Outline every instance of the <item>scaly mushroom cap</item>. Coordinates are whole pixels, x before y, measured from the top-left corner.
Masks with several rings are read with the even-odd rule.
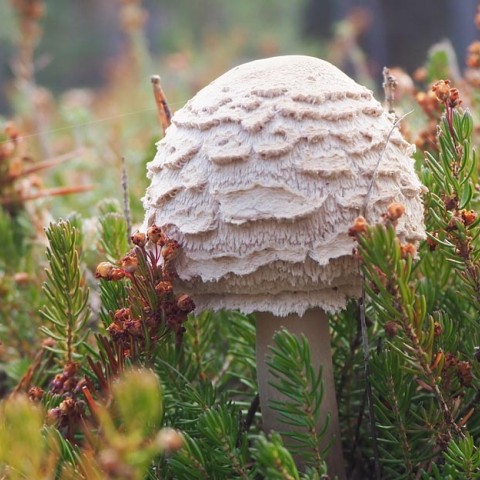
[[[199,309],[239,309],[244,312],[269,311],[276,315],[303,314],[306,309],[317,305],[330,312],[343,308],[348,297],[359,296],[362,282],[352,253],[354,243],[347,233],[355,218],[361,214],[374,171],[381,156],[367,210],[367,217],[376,223],[392,201],[401,202],[407,208],[396,229],[403,240],[415,242],[424,237],[423,210],[420,196],[422,187],[415,173],[411,156],[414,150],[393,127],[393,120],[368,91],[326,61],[304,56],[284,56],[251,62],[232,69],[203,89],[175,114],[165,137],[158,145],[158,153],[148,167],[151,184],[144,199],[146,215],[144,228],[155,222],[183,245],[176,264],[182,289],[192,295]]]

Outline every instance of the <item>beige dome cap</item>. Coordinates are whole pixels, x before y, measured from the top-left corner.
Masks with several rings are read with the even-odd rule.
[[[165,228],[167,233],[183,245],[176,266],[183,289],[193,296],[198,309],[239,309],[246,313],[264,310],[280,317],[294,312],[300,316],[309,308],[318,306],[329,312],[344,308],[347,298],[361,295],[361,280],[352,251],[354,244],[347,231],[357,217],[362,214],[368,189],[375,175],[366,213],[369,221],[376,223],[392,201],[404,203],[406,210],[397,227],[401,240],[416,242],[424,237],[422,194],[423,188],[415,173],[411,156],[414,150],[393,127],[393,119],[374,98],[371,91],[359,85],[335,67],[322,60],[305,56],[282,56],[251,62],[232,69],[203,89],[175,114],[155,158],[148,166],[151,183],[144,198],[146,213],[144,228],[154,223]]]

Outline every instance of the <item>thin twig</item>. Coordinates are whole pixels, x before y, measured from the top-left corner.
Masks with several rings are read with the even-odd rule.
[[[128,180],[126,164],[125,157],[123,156],[121,157],[122,171],[122,183],[124,214],[125,219],[127,227],[127,241],[130,245],[131,241],[131,233],[132,229],[131,220],[131,216],[129,199],[128,188]]]
[[[367,402],[369,414],[369,423],[372,440],[372,445],[374,461],[375,480],[381,480],[381,473],[380,458],[378,444],[378,436],[376,426],[375,415],[373,403],[373,395],[370,381],[369,356],[368,335],[366,323],[365,306],[365,291],[363,288],[362,297],[360,301],[360,320],[362,332],[362,339],[364,359],[364,369],[366,381],[365,384]]]
[[[383,76],[383,81],[382,86],[384,90],[385,94],[385,98],[388,108],[388,113],[394,114],[396,119],[397,119],[395,112],[394,106],[395,98],[395,91],[398,84],[395,77],[390,73],[390,68],[384,67],[382,72]]]
[[[81,193],[93,190],[95,187],[92,185],[78,185],[80,186],[59,187],[43,189],[31,194],[21,194],[17,197],[13,198],[0,199],[0,205],[9,205],[14,204],[19,201],[23,202],[35,200],[42,198],[54,196],[62,196],[72,194]]]
[[[414,112],[411,110],[403,115],[403,116],[395,120],[390,131],[389,132],[386,141],[373,172],[371,181],[366,194],[362,214],[364,218],[368,220],[367,215],[367,209],[375,181],[378,170],[385,153],[387,147],[394,130],[400,123],[404,118]]]
[[[260,404],[260,400],[258,392],[252,401],[247,413],[244,424],[244,431],[248,431],[253,423],[255,416]]]
[[[171,122],[171,112],[169,107],[167,103],[166,97],[161,86],[161,79],[159,75],[154,75],[150,77],[153,89],[154,97],[157,108],[158,115],[160,123],[162,127],[163,133],[165,136],[166,129],[170,126]]]
[[[70,152],[42,161],[36,163],[32,165],[22,169],[18,172],[12,173],[8,175],[9,180],[14,180],[18,178],[27,176],[28,175],[54,167],[60,164],[70,160],[83,154],[87,152],[87,150],[83,148],[79,148]]]

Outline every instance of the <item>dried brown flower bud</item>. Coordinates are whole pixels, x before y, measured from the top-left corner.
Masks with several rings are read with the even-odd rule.
[[[188,313],[192,312],[195,308],[195,304],[191,297],[185,294],[183,294],[178,297],[177,298],[177,305],[179,309],[183,312]]]
[[[37,386],[34,386],[29,389],[28,394],[29,398],[33,401],[38,401],[42,399],[44,392],[44,390]]]
[[[107,478],[133,478],[134,476],[132,473],[132,468],[124,463],[118,450],[114,448],[103,448],[100,452],[98,457],[102,470]]]
[[[352,227],[350,227],[348,231],[348,235],[354,237],[365,232],[368,226],[368,224],[366,220],[363,216],[360,216],[356,218],[354,223]]]
[[[182,436],[179,432],[171,428],[164,428],[159,431],[156,437],[156,443],[162,452],[167,454],[176,452],[182,448],[184,443]]]
[[[138,268],[138,259],[136,253],[133,251],[131,251],[121,259],[120,264],[121,268],[126,272],[132,274],[136,272]]]
[[[117,310],[116,310],[114,314],[114,319],[117,323],[119,322],[123,322],[127,321],[131,319],[131,309],[129,308],[122,308]]]
[[[114,265],[109,262],[102,262],[97,266],[95,274],[96,279],[97,278],[101,278],[106,280],[110,280],[113,269],[115,268]]]
[[[386,334],[388,338],[392,338],[396,336],[398,332],[399,326],[396,322],[390,320],[386,322],[384,329]]]
[[[62,413],[59,407],[56,407],[49,410],[48,411],[46,417],[46,421],[47,425],[54,425],[60,418]]]
[[[76,401],[72,398],[68,398],[61,402],[59,406],[60,410],[63,415],[67,415],[74,412],[76,409]]]
[[[476,221],[478,215],[474,210],[470,210],[468,211],[464,209],[460,211],[460,214],[463,220],[463,223],[467,226],[471,225],[472,224]]]
[[[19,272],[15,274],[13,278],[15,282],[18,286],[23,286],[28,284],[31,280],[31,279],[28,273],[24,272]]]
[[[117,340],[123,338],[125,334],[124,328],[121,324],[113,322],[107,327],[107,331],[113,339],[113,340]]]
[[[463,102],[461,101],[459,92],[457,88],[451,88],[449,94],[449,98],[448,102],[450,107],[454,108],[461,104]]]
[[[480,66],[480,41],[473,41],[468,48],[467,52],[467,56],[466,63],[468,67],[473,68],[479,68]]]
[[[439,337],[443,332],[443,329],[440,323],[438,322],[434,322],[434,335],[435,337]]]
[[[12,156],[15,151],[15,146],[13,142],[5,142],[7,143],[0,144],[0,161],[5,160]]]
[[[178,255],[180,246],[178,242],[174,240],[168,240],[164,247],[163,246],[162,251],[161,253],[164,260],[165,264],[167,264],[174,260]]]
[[[108,280],[117,281],[123,279],[125,276],[125,270],[116,267],[111,271],[110,278],[106,279]]]
[[[138,320],[130,320],[126,322],[125,322],[124,326],[127,333],[135,337],[141,337],[143,336],[142,323]]]
[[[450,353],[446,353],[445,356],[445,367],[448,368],[457,365],[458,361],[457,357],[454,354]]]
[[[413,79],[417,82],[421,83],[426,81],[428,77],[428,72],[426,68],[424,67],[418,67],[413,73]]]
[[[416,253],[416,249],[415,245],[411,243],[406,243],[408,244],[403,244],[400,246],[402,258],[406,258],[408,256],[414,257]]]
[[[444,200],[444,204],[447,211],[451,211],[456,209],[458,206],[458,199],[456,196],[452,196],[445,199]]]
[[[450,219],[447,225],[446,230],[449,231],[453,231],[458,229],[459,225],[463,223],[463,219],[460,217],[456,215],[453,215]]]
[[[472,368],[470,363],[466,361],[460,361],[457,365],[457,370],[458,378],[461,384],[462,385],[466,387],[471,387],[473,380],[473,375],[471,370]]]
[[[79,368],[79,364],[76,362],[67,362],[64,367],[63,372],[64,377],[68,378],[72,377],[78,372]]]
[[[448,101],[450,93],[450,80],[439,80],[432,86],[432,90],[435,94],[437,99],[441,102],[444,103]]]
[[[147,230],[147,237],[149,241],[155,244],[159,244],[161,246],[165,245],[166,242],[166,238],[161,228],[153,224]]]
[[[386,218],[392,222],[396,222],[405,212],[405,206],[401,203],[397,202],[393,202],[387,207],[387,211]]]
[[[145,246],[146,242],[146,237],[145,233],[137,231],[130,237],[132,241],[133,244],[138,246],[141,248],[143,248]]]
[[[12,121],[7,121],[4,127],[4,129],[5,135],[10,139],[14,141],[16,141],[19,137],[20,136],[20,132],[16,124]]]
[[[155,289],[158,295],[162,297],[169,294],[173,293],[173,286],[171,282],[167,281],[160,281],[155,287]]]

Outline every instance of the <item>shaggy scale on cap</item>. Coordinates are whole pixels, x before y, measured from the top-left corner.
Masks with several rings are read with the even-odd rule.
[[[415,148],[406,142],[396,128],[392,133],[393,120],[373,97],[372,92],[358,84],[328,62],[305,56],[284,56],[255,61],[232,69],[203,89],[175,114],[155,158],[147,167],[151,184],[144,198],[146,213],[145,228],[155,222],[183,245],[176,266],[182,289],[192,295],[199,309],[239,309],[244,312],[267,311],[279,316],[295,313],[301,315],[309,308],[318,306],[329,312],[345,307],[347,298],[361,295],[361,281],[352,251],[354,244],[347,231],[363,210],[367,192],[380,157],[385,149],[375,177],[367,211],[368,220],[376,223],[392,201],[401,202],[407,207],[397,229],[402,240],[415,242],[424,237],[423,210],[420,195],[423,188],[416,176],[411,156]]]

